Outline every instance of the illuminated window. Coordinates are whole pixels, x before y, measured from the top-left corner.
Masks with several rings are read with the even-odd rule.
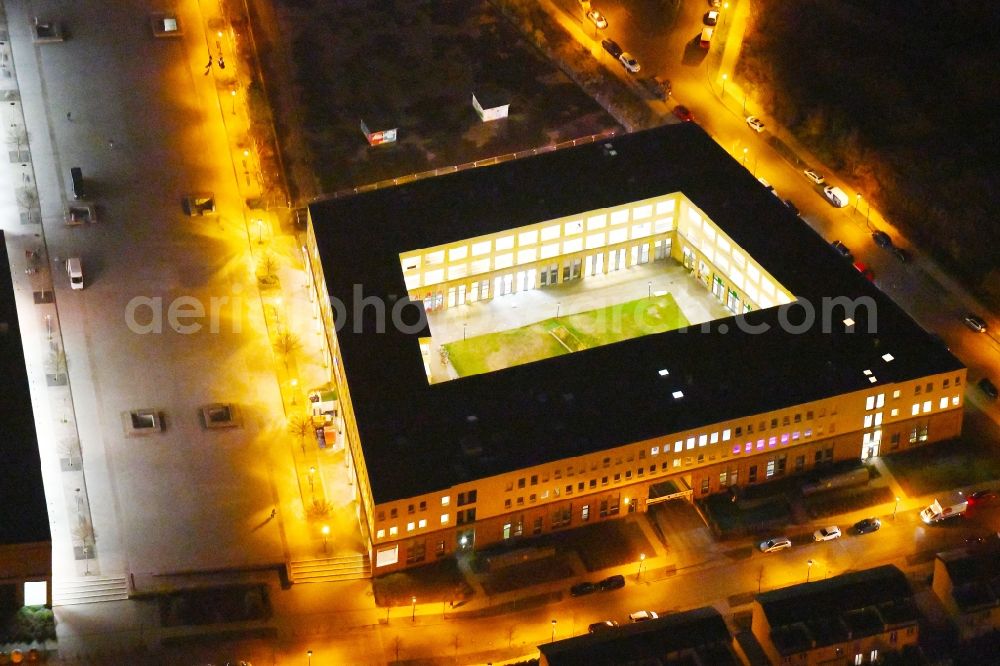
[[[864,428],[870,428],[872,425],[872,419],[873,421],[872,415],[869,414],[864,416]]]
[[[683,442],[681,441],[676,441],[674,447],[674,452],[677,453],[681,452],[683,449]]]
[[[750,452],[752,451],[753,446],[752,442],[747,442],[745,445],[745,452],[749,453]]]
[[[901,396],[901,391],[897,389],[898,390],[894,390],[892,395],[893,399],[897,399]]]
[[[898,416],[899,410],[895,408],[893,408],[892,410],[891,408],[890,415],[891,417],[895,417]]]
[[[406,528],[408,532],[412,532],[415,528],[415,523],[413,522],[408,522],[407,524],[407,528]]]
[[[911,415],[918,415],[920,407],[919,403],[916,403],[912,405]]]
[[[649,205],[635,207],[632,214],[633,220],[645,219],[652,216],[652,207],[653,206]]]
[[[705,434],[701,434],[698,439],[698,446],[701,447],[705,447],[708,442],[708,436]]]
[[[771,448],[775,447],[777,440],[776,436],[771,436],[768,440],[768,447]]]
[[[883,393],[879,393],[876,399],[876,408],[881,408],[884,406],[885,400],[885,394]]]
[[[959,395],[958,397],[957,395],[952,397],[952,405],[954,406],[958,406],[960,401]]]
[[[394,536],[398,534],[398,530],[397,526],[391,526],[389,529],[389,534],[390,536]]]
[[[868,396],[866,399],[866,404],[865,408],[866,410],[870,410],[874,409],[875,401],[875,397],[873,396]]]
[[[420,528],[424,528],[428,525],[426,519],[420,519],[418,522],[418,527]]]
[[[652,456],[656,456],[659,454],[660,448],[659,446],[655,446],[651,448],[651,454]]]
[[[468,246],[462,246],[461,247],[453,248],[448,251],[448,257],[449,261],[456,261],[461,260],[466,258],[468,254]]]
[[[948,407],[948,398],[946,397],[942,397],[939,403],[939,407],[940,409],[944,409]]]
[[[732,453],[735,455],[740,453],[741,448],[739,444],[735,444],[732,449]]]
[[[612,212],[611,217],[611,224],[613,225],[622,224],[628,221],[629,217],[629,212],[627,209],[623,209]]]
[[[383,529],[378,529],[376,535],[377,539],[381,539],[385,537],[385,530]]]
[[[445,496],[441,497],[441,506],[449,506],[450,502],[450,496]]]
[[[695,437],[689,437],[687,440],[686,444],[686,448],[689,450],[694,448],[696,442]]]
[[[441,513],[440,520],[441,524],[443,525],[448,523],[450,519],[450,514],[446,513],[442,514]]]
[[[725,429],[722,433],[722,440],[723,442],[728,441],[731,439],[731,429]]]
[[[883,421],[883,413],[878,411],[875,415],[874,424],[876,426],[881,426]]]
[[[922,408],[923,413],[927,413],[931,411],[932,407],[932,402],[928,400],[923,403],[923,410]]]
[[[714,444],[718,443],[719,439],[719,433],[717,432],[713,432],[710,437],[709,443]]]
[[[510,235],[495,239],[495,247],[497,251],[509,250],[513,248],[514,244],[514,239],[513,235]]]

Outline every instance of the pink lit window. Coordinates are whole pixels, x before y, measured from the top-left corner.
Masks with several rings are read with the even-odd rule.
[[[735,444],[737,445],[734,445],[732,450],[733,454],[739,454],[741,450],[741,448],[739,444]]]
[[[753,443],[748,441],[745,445],[745,452],[749,453],[750,452],[751,452],[753,447]]]
[[[773,436],[769,438],[768,442],[768,446],[769,448],[773,448],[775,447],[777,442],[777,437]]]
[[[760,450],[764,448],[764,439],[758,439],[756,447],[759,451]]]
[[[781,436],[781,441],[782,445],[787,444],[789,441],[789,434],[786,433]]]

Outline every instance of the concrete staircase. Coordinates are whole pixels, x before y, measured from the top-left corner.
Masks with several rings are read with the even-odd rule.
[[[53,606],[63,606],[76,604],[95,603],[106,601],[126,600],[129,598],[127,580],[125,576],[96,576],[90,576],[62,579],[55,581],[53,587]]]
[[[371,568],[369,559],[367,554],[350,554],[320,559],[291,561],[290,565],[289,576],[292,583],[326,582],[364,579],[371,577]]]

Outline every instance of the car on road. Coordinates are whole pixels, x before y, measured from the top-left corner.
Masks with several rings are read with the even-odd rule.
[[[615,628],[619,626],[617,622],[613,620],[606,620],[599,622],[593,623],[588,626],[589,633],[595,633]]]
[[[689,109],[683,105],[677,105],[673,110],[673,114],[683,122],[693,122],[693,116]]]
[[[841,530],[836,526],[828,526],[815,531],[814,534],[814,541],[820,542],[821,541],[828,541],[836,539],[842,536]]]
[[[72,257],[67,259],[65,265],[71,288],[74,290],[82,290],[84,287],[82,267],[82,260],[78,257]]]
[[[598,584],[599,591],[607,591],[624,588],[625,584],[625,579],[623,575],[614,575],[600,581]]]
[[[984,489],[971,493],[967,499],[971,503],[983,503],[998,499],[998,495],[997,492],[991,489]]]
[[[572,586],[570,589],[571,596],[575,597],[587,595],[597,591],[597,585],[591,582],[582,582]]]
[[[854,530],[859,535],[877,531],[881,528],[881,523],[879,519],[873,517],[864,519],[854,524]]]
[[[612,39],[606,39],[602,41],[602,47],[613,57],[617,59],[623,53],[623,49]]]
[[[823,195],[831,205],[837,208],[842,208],[847,206],[849,202],[849,198],[844,191],[837,187],[832,186],[828,186],[823,189]]]
[[[641,67],[637,60],[629,52],[624,52],[619,55],[619,60],[625,69],[632,73],[636,73],[640,71]]]
[[[777,537],[761,542],[759,546],[760,551],[766,553],[775,552],[792,547],[792,542],[786,537]]]
[[[586,17],[599,29],[606,29],[608,26],[608,22],[601,12],[597,10],[594,10],[587,12]]]
[[[714,9],[709,11],[704,15],[703,20],[704,24],[708,26],[716,26],[718,22],[720,12]]]
[[[856,270],[864,276],[867,280],[872,281],[874,280],[874,271],[861,261],[853,263],[853,265]]]
[[[977,385],[981,392],[992,400],[996,400],[998,397],[998,387],[989,379],[985,377],[980,379]]]
[[[658,614],[654,611],[640,610],[629,614],[630,621],[636,623],[658,618]]]
[[[803,174],[811,181],[817,185],[822,185],[825,183],[825,179],[823,175],[815,171],[810,169],[803,170]]]
[[[885,249],[889,249],[893,247],[892,238],[885,232],[880,230],[872,231],[872,238],[876,245]]]
[[[765,125],[760,119],[755,116],[748,116],[745,120],[748,126],[758,133],[761,133],[765,129]]]
[[[963,316],[963,322],[972,330],[981,333],[985,333],[987,330],[987,324],[982,318],[974,314],[970,313]]]
[[[843,257],[847,259],[852,259],[852,254],[849,248],[839,240],[835,240],[831,243],[831,247],[839,254]]]
[[[909,263],[910,259],[910,252],[906,249],[895,246],[894,245],[891,249],[892,254],[902,263]]]

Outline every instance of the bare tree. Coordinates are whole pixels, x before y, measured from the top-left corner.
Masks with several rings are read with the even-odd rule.
[[[305,445],[306,439],[313,431],[313,426],[310,418],[299,415],[295,415],[288,421],[288,432],[298,437],[303,455],[305,455]]]
[[[273,343],[274,350],[282,359],[285,367],[286,375],[289,370],[289,362],[302,347],[300,339],[294,334],[287,331],[283,331],[277,335]]]

